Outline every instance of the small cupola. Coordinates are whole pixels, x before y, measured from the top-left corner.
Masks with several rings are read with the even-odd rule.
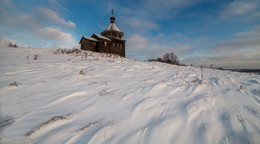
[[[110,18],[110,22],[111,22],[109,26],[106,28],[106,30],[115,31],[121,32],[120,31],[116,25],[115,22],[115,17],[113,15],[113,8],[112,10],[112,16]]]
[[[113,8],[112,10],[112,16],[110,18],[111,23],[115,23],[115,17],[113,15]]]
[[[112,8],[112,16],[110,18],[110,23],[108,27],[107,26],[106,30],[101,33],[102,36],[105,36],[110,38],[115,37],[121,39],[124,35],[124,33],[120,31],[118,27],[116,26],[115,22],[115,18],[113,14],[114,14],[114,10]]]

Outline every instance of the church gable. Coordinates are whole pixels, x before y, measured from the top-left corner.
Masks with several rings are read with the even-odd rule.
[[[81,41],[80,39],[80,44],[85,40],[93,41],[98,42],[99,40],[92,37],[90,37],[82,36]]]
[[[81,49],[84,50],[97,51],[99,46],[99,40],[89,37],[82,36],[81,40],[80,40],[79,44],[81,44]]]

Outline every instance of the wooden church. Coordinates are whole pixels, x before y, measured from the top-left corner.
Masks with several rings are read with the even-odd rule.
[[[113,9],[112,11],[112,15],[110,18],[111,23],[110,24],[106,29],[106,30],[101,33],[101,35],[97,34],[94,33],[91,37],[82,36],[81,40],[80,40],[79,44],[81,44],[81,48],[82,50],[86,50],[98,52],[110,53],[117,54],[123,57],[125,57],[125,42],[127,41],[121,38],[124,36],[124,33],[119,30],[115,23],[115,18],[113,15]]]

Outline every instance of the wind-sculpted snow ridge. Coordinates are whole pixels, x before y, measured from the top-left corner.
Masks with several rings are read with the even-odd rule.
[[[133,144],[138,143],[170,143],[224,144],[243,144],[247,143],[254,144],[260,143],[260,75],[225,71],[177,66],[155,62],[142,62],[107,54],[88,52],[81,52],[77,54],[69,54],[55,53],[54,49],[12,48],[0,48],[0,143],[80,143],[116,143],[120,144],[125,143]],[[14,82],[19,85],[13,86]]]

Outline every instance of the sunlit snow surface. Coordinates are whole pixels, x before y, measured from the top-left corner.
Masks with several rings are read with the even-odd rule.
[[[132,144],[145,143],[154,143],[158,144],[175,143],[187,144],[192,143],[202,144],[229,143],[237,144],[254,143],[260,143],[260,75],[205,69],[196,68],[188,66],[181,67],[155,62],[142,62],[124,58],[118,58],[113,55],[92,53],[82,54],[53,54],[54,49],[12,48],[1,47],[0,53],[0,143],[79,143],[128,143]],[[9,85],[15,81],[18,85]],[[37,60],[33,60],[37,54]]]

